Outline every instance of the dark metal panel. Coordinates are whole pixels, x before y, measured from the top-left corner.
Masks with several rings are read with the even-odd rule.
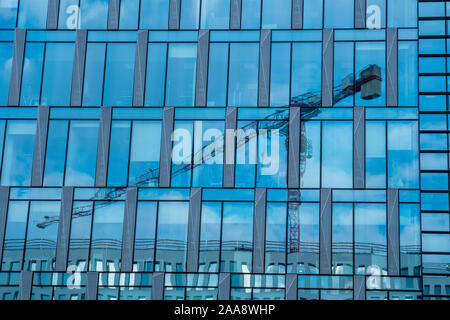
[[[49,121],[49,115],[50,111],[48,106],[39,106],[38,111],[35,140],[33,157],[32,172],[31,185],[35,187],[42,186],[43,182],[44,174],[44,167],[46,151],[47,141],[47,137]]]
[[[331,107],[333,104],[333,94],[334,96],[333,87],[334,60],[333,56],[334,54],[334,29],[324,29],[323,32],[322,57],[322,107]]]
[[[87,30],[78,29],[76,32],[75,55],[74,60],[74,66],[72,79],[71,98],[71,106],[82,106],[82,96],[84,80],[85,64],[86,57],[87,39]]]
[[[332,232],[331,215],[331,201],[332,189],[321,189],[320,194],[320,226],[319,230],[320,236],[320,247],[319,264],[320,274],[331,274],[332,269],[331,262],[331,250],[332,240],[331,236]]]
[[[121,270],[123,272],[133,272],[133,261],[135,233],[136,227],[137,203],[138,191],[136,187],[132,187],[127,189],[126,195],[125,210],[123,233],[122,251]]]
[[[259,72],[258,95],[258,106],[265,107],[269,106],[270,88],[270,75],[271,53],[271,47],[272,45],[271,40],[272,36],[271,30],[261,30],[260,35],[260,49]]]
[[[176,30],[180,28],[180,21],[181,1],[179,0],[170,0],[169,9],[169,29],[172,30]]]
[[[99,277],[99,273],[97,272],[88,272],[87,275],[86,297],[86,300],[97,300],[98,287]]]
[[[231,279],[231,277],[230,273],[220,273],[219,276],[218,296],[218,300],[230,300]]]
[[[101,110],[99,131],[98,142],[97,159],[96,172],[96,178],[95,185],[98,187],[102,187],[106,186],[107,178],[107,173],[109,154],[110,139],[111,131],[112,111],[112,107],[102,107]]]
[[[387,91],[386,94],[386,106],[398,106],[398,28],[388,28],[386,32],[387,38],[386,45],[387,51],[386,55],[387,59],[386,78]]]
[[[164,286],[165,274],[162,272],[154,272],[152,278],[152,300],[163,300],[164,294]]]
[[[365,300],[366,282],[365,276],[363,275],[355,275],[354,278],[354,300]]]
[[[304,1],[302,0],[292,0],[292,18],[291,25],[292,29],[302,29],[303,27],[303,7]]]
[[[165,107],[163,113],[162,129],[161,142],[161,155],[160,166],[159,187],[170,187],[171,171],[171,165],[172,135],[174,124],[174,107]]]
[[[388,189],[387,194],[387,216],[387,227],[388,249],[388,274],[392,276],[396,276],[400,275],[400,253],[399,220],[399,193],[398,189]]]
[[[187,272],[198,272],[199,252],[200,230],[201,208],[202,188],[191,188],[189,208],[188,231],[187,258]]]
[[[266,216],[266,198],[267,190],[264,188],[256,188],[255,191],[254,222],[253,224],[254,228],[253,232],[253,262],[252,273],[264,273],[265,265],[264,267],[265,249],[265,238]]]
[[[4,242],[4,238],[6,229],[7,213],[8,207],[9,191],[9,187],[4,186],[0,186],[0,259],[1,259],[3,251]]]
[[[242,4],[242,0],[230,0],[230,29],[241,29],[241,18]]]
[[[202,107],[206,106],[207,100],[207,88],[209,56],[209,30],[199,30],[198,41],[197,63],[196,78],[196,91],[195,106]]]
[[[355,9],[354,16],[354,25],[356,29],[361,28],[365,28],[366,26],[366,0],[355,0],[355,4],[354,5]]]
[[[297,300],[298,290],[298,276],[299,275],[290,273],[286,275],[286,300]]]
[[[224,160],[225,162],[223,168],[223,188],[230,188],[234,187],[235,183],[235,151],[236,141],[235,136],[237,125],[237,107],[227,107],[226,114],[225,127],[227,131],[225,136],[226,136],[224,147],[225,156]]]
[[[19,293],[19,300],[31,300],[31,295],[33,276],[33,272],[31,271],[22,271],[20,272]]]
[[[60,215],[58,229],[58,233],[56,255],[55,270],[60,272],[64,272],[67,270],[68,252],[69,250],[70,232],[72,216],[73,201],[74,187],[63,187],[62,191],[60,209]]]
[[[353,141],[354,139],[353,148],[353,163],[354,161],[353,185],[355,189],[365,188],[365,107],[354,107],[354,124]]]
[[[148,38],[149,30],[138,30],[137,38],[136,51],[136,59],[134,77],[133,100],[133,106],[137,106],[141,107],[144,106],[145,100],[145,88],[146,74],[147,64],[148,42]]]
[[[288,141],[289,145],[288,152],[288,188],[300,188],[300,141],[301,111],[300,107],[291,107],[289,115],[289,137]]]
[[[49,29],[57,29],[58,25],[59,9],[60,4],[60,0],[48,0],[48,4],[47,19],[46,28]]]
[[[115,30],[119,28],[119,24],[120,4],[120,0],[109,0],[108,15],[108,30]]]
[[[18,106],[20,102],[20,96],[22,80],[23,66],[25,48],[26,30],[22,29],[15,29],[14,40],[13,56],[11,73],[8,103],[9,106]]]

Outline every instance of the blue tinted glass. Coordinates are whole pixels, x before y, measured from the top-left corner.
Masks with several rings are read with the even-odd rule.
[[[9,84],[11,75],[13,43],[0,43],[0,105],[6,106],[8,103]]]
[[[201,212],[201,224],[200,245],[199,268],[199,272],[218,272],[219,265],[220,245],[221,214],[221,202],[203,202]]]
[[[71,121],[70,126],[66,165],[65,185],[72,186],[93,186],[95,181],[95,175],[97,152],[98,126],[99,126],[98,121]],[[85,155],[82,157],[78,156],[81,154]]]
[[[5,29],[7,28],[12,29],[16,27],[17,11],[18,4],[18,0],[1,0],[0,3],[0,29]]]
[[[354,0],[325,0],[325,10],[324,28],[353,28],[354,18]]]
[[[41,105],[60,106],[70,106],[70,100],[72,77],[74,54],[74,44],[70,43],[48,43],[46,47],[43,82],[42,88]]]
[[[200,0],[183,0],[181,3],[180,29],[198,29],[199,24],[200,8]]]
[[[201,29],[228,29],[229,25],[230,9],[230,0],[209,0],[207,1],[202,1],[201,12]]]
[[[386,28],[386,0],[367,0],[367,5],[366,3],[367,8],[366,23],[367,28],[372,29]]]
[[[138,29],[139,6],[139,1],[133,0],[121,0],[120,5],[120,15],[119,28],[122,29]]]
[[[302,122],[301,127],[301,140],[300,163],[300,180],[303,187],[308,187],[319,188],[320,186],[321,151],[321,123],[314,121],[308,121],[306,122]]]
[[[228,66],[228,61],[229,45],[226,43],[211,43],[210,46],[209,56],[210,54],[209,62],[208,85],[208,95],[207,106],[226,106],[226,101]]]
[[[28,212],[29,202],[27,201],[10,201],[8,209],[8,214],[6,224],[6,229],[4,239],[4,246],[2,264],[2,271],[13,271],[22,270],[22,263],[26,232]]]
[[[88,43],[87,47],[86,58],[85,77],[84,81],[83,98],[82,102],[84,106],[102,106],[102,98],[103,86],[105,55],[106,44],[102,43]]]
[[[287,212],[286,203],[268,203],[267,206],[266,231],[265,248],[265,273],[286,273],[286,236]]]
[[[193,132],[193,121],[176,121],[174,125],[173,145],[172,152],[172,174],[171,176],[172,180],[171,184],[173,187],[190,186],[191,174],[190,165],[192,164]]]
[[[68,120],[51,120],[49,123],[47,148],[45,165],[44,184],[46,186],[62,186],[63,184],[66,149],[68,129]]]
[[[161,125],[159,121],[133,121],[132,135],[130,157],[129,180],[129,185],[148,186],[156,186],[158,181],[156,172],[159,168],[161,133]]]
[[[420,237],[421,233],[420,212],[419,204],[400,204],[400,258],[402,273],[402,275],[420,275],[421,255],[420,257],[421,247],[421,241]]]
[[[137,209],[135,242],[134,257],[134,264],[136,265],[137,271],[141,271],[152,272],[153,270],[155,243],[157,208],[157,202],[140,202]]]
[[[88,267],[90,241],[91,237],[92,212],[93,208],[93,202],[73,202],[73,213],[82,212],[87,212],[87,214],[72,219],[71,226],[69,248],[68,266],[76,266],[79,271],[86,271]]]
[[[304,21],[303,21],[305,30],[306,29],[318,29],[322,28],[322,20],[323,8],[323,0],[304,0]]]
[[[141,0],[141,14],[140,29],[168,29],[169,5],[169,0]]]
[[[272,43],[271,70],[271,79],[270,106],[285,106],[289,105],[290,77],[291,46],[289,43]]]
[[[367,121],[366,124],[366,186],[369,188],[385,188],[386,184],[386,125],[384,121]]]
[[[263,0],[263,5],[262,28],[267,29],[291,29],[291,10],[292,4],[291,0]]]
[[[417,0],[388,0],[388,27],[417,27]]]
[[[20,0],[18,28],[34,29],[45,29],[46,27],[48,0]]]
[[[322,129],[323,133],[322,150],[322,187],[326,188],[330,187],[339,188],[351,188],[353,184],[353,150],[352,146],[353,132],[353,123],[348,121],[324,121]]]
[[[423,234],[422,237],[422,241],[423,251],[428,252],[446,252],[450,251],[450,234]]]
[[[338,274],[353,274],[353,204],[347,203],[340,203],[338,204],[333,204],[332,209],[332,247],[333,273]]]
[[[27,43],[25,51],[24,64],[22,80],[22,86],[20,104],[21,105],[29,106],[34,105],[39,105],[40,101],[40,96],[41,82],[43,63],[44,57],[44,53],[45,43]]]
[[[34,144],[36,125],[36,121],[26,120],[8,120],[7,125],[2,171],[1,184],[3,185],[18,186],[26,186],[30,185],[31,177],[31,172],[33,157]]]
[[[109,0],[80,0],[80,27],[84,29],[107,29],[108,11]]]
[[[135,55],[136,45],[133,43],[110,43],[108,45],[105,75],[105,79],[103,105],[116,106],[132,106],[134,74]]]
[[[109,161],[108,172],[108,186],[123,186],[127,184],[128,167],[128,163],[130,143],[130,133],[131,125],[130,121],[113,121],[111,129],[111,137]]]
[[[353,106],[353,92],[352,87],[354,84],[354,43],[348,42],[343,43],[339,42],[335,44],[334,57],[335,61],[334,66],[334,84],[335,88],[334,93],[334,106]]]
[[[258,83],[259,51],[259,45],[255,43],[230,43],[229,87],[228,92],[228,106],[256,106],[257,104]]]
[[[261,21],[261,0],[242,0],[242,14],[241,29],[259,29]]]
[[[79,28],[80,16],[79,0],[60,0],[59,19],[58,29],[74,29]]]
[[[183,44],[173,43],[169,45],[167,72],[166,95],[166,105],[175,106],[194,106],[195,92],[196,64],[197,58],[197,44]]]
[[[164,94],[166,69],[167,51],[167,44],[153,43],[148,45],[147,75],[146,82],[145,106],[160,106],[164,105]]]

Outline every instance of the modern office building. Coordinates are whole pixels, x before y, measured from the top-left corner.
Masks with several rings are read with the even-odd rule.
[[[450,298],[449,130],[450,54],[450,1],[384,0],[0,0],[0,299],[89,299],[235,299],[300,300],[311,299],[384,300],[407,299],[446,299]]]

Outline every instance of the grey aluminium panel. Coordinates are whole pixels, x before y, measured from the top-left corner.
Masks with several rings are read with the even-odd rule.
[[[86,57],[87,39],[87,30],[78,29],[76,32],[75,55],[74,60],[74,66],[72,78],[71,99],[71,106],[82,106],[82,97],[84,80],[85,64]]]
[[[136,54],[136,59],[134,77],[133,100],[133,106],[144,106],[145,100],[145,86],[146,76],[147,62],[148,42],[148,38],[149,30],[139,30],[137,35]]]
[[[170,187],[171,171],[171,162],[172,140],[172,135],[174,124],[174,107],[165,107],[163,113],[161,144],[160,168],[159,185],[161,187]]]
[[[354,107],[353,142],[353,161],[354,163],[353,182],[354,189],[365,188],[365,107]]]
[[[169,29],[172,30],[176,30],[180,28],[180,20],[181,4],[181,0],[170,0],[169,9]]]
[[[367,27],[366,26],[366,0],[355,0],[355,4],[354,5],[355,9],[354,14],[354,25],[356,29],[363,28]]]
[[[208,76],[209,42],[209,30],[200,30],[198,37],[197,63],[196,78],[196,87],[195,102],[195,106],[202,107],[206,106],[207,100],[207,84]]]
[[[22,271],[20,272],[19,293],[19,300],[29,300],[31,299],[31,295],[33,276],[33,272],[31,271]]]
[[[388,274],[394,276],[400,275],[400,253],[399,220],[399,193],[398,189],[388,189],[387,194],[387,229],[388,251]]]
[[[120,0],[109,0],[108,13],[108,30],[115,30],[119,28],[119,22],[120,4]]]
[[[42,186],[43,182],[44,174],[44,168],[46,149],[47,141],[47,137],[49,122],[49,115],[50,111],[48,106],[39,106],[37,120],[35,141],[33,157],[31,186],[36,187]]]
[[[272,45],[271,40],[272,36],[271,30],[261,30],[260,35],[260,49],[259,70],[258,93],[258,106],[265,107],[269,106],[270,88],[270,75],[271,53],[271,47]]]
[[[322,57],[322,107],[331,107],[333,104],[333,97],[334,93],[333,86],[334,62],[334,29],[324,29],[323,32]]]
[[[229,300],[230,298],[231,281],[231,277],[230,273],[220,273],[219,276],[218,296],[218,300]]]
[[[292,29],[302,29],[303,27],[303,8],[304,0],[292,0],[292,18],[291,25]]]
[[[122,272],[133,272],[133,265],[134,243],[136,226],[137,204],[138,191],[136,187],[132,187],[127,189],[126,193],[125,212],[123,230],[122,252],[121,269]]]
[[[102,107],[101,110],[99,131],[98,142],[97,159],[96,170],[96,176],[95,185],[98,187],[102,187],[106,186],[107,178],[107,172],[109,155],[110,137],[111,133],[112,111],[112,107]]]
[[[86,300],[97,300],[98,287],[99,277],[99,273],[97,272],[88,272],[87,275],[86,297]]]
[[[227,107],[225,125],[226,133],[226,137],[224,146],[225,158],[225,162],[223,168],[223,188],[230,188],[234,187],[235,183],[235,158],[236,134],[235,136],[237,125],[237,107]]]
[[[320,274],[331,274],[331,250],[332,240],[331,236],[332,232],[331,215],[331,201],[332,189],[321,189],[320,194],[320,220],[319,235],[320,247],[319,264]]]
[[[11,74],[9,91],[8,102],[8,106],[18,106],[20,102],[20,96],[22,80],[23,66],[25,48],[26,30],[22,29],[15,29],[14,40],[13,56]]]
[[[55,270],[60,272],[64,272],[67,270],[68,252],[69,250],[70,232],[72,216],[73,201],[74,187],[63,187],[62,190],[60,210],[60,215],[58,229],[58,233],[56,255]]]
[[[386,32],[387,39],[386,44],[387,51],[386,56],[387,61],[386,74],[386,106],[398,106],[398,28],[388,28]]]
[[[253,268],[252,266],[253,273],[264,273],[265,265],[264,266],[265,250],[266,209],[266,198],[267,190],[264,188],[256,188],[255,193],[255,197],[253,231]]]
[[[9,191],[9,187],[5,186],[0,186],[0,257],[2,257],[4,242],[4,238],[6,229],[7,213],[8,207]]]
[[[57,29],[58,25],[59,9],[60,4],[60,0],[48,0],[48,6],[47,17],[46,28],[49,29]]]
[[[230,0],[230,29],[241,29],[241,16],[242,4],[242,0]]]
[[[286,300],[297,300],[298,292],[298,274],[294,274],[290,273],[286,275]]]
[[[354,297],[353,295],[354,300],[365,300],[366,282],[365,276],[363,275],[355,275],[354,278]]]
[[[288,152],[288,188],[300,188],[300,141],[301,111],[300,107],[291,107],[289,115],[289,137],[288,141],[289,145]]]
[[[189,208],[188,229],[187,257],[187,272],[198,272],[199,252],[200,230],[201,208],[202,188],[191,188]]]
[[[162,272],[154,272],[152,278],[152,294],[151,296],[152,300],[163,300],[164,294],[164,288],[165,274]]]

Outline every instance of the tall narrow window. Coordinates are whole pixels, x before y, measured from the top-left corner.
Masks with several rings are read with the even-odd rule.
[[[386,125],[384,121],[367,121],[366,124],[366,186],[369,188],[386,188]]]
[[[169,0],[141,0],[141,18],[140,29],[168,29],[169,5]]]
[[[137,217],[134,256],[134,263],[138,271],[152,272],[154,265],[155,239],[156,228],[157,206],[157,202],[139,202],[137,212]]]
[[[48,1],[24,0],[20,0],[19,13],[18,27],[26,29],[45,29],[46,27],[47,15]]]
[[[222,204],[219,202],[202,202],[202,208],[201,225],[200,244],[199,271],[210,272],[219,272],[220,247],[221,216],[222,210]]]
[[[268,203],[267,206],[265,250],[265,273],[286,273],[286,222],[287,212],[286,203]]]
[[[0,1],[0,29],[14,29],[16,26],[17,13],[18,5],[18,0],[8,0],[4,1]]]
[[[105,63],[105,57],[106,43],[87,43],[86,61],[85,74],[83,94],[83,106],[102,106],[102,101],[103,86]]]
[[[50,120],[49,124],[47,145],[44,178],[44,186],[62,186],[64,179],[64,171],[67,140],[69,121],[67,120]]]
[[[181,3],[180,27],[180,29],[198,29],[199,25],[200,9],[200,0],[182,0]]]
[[[148,44],[147,76],[146,81],[145,106],[164,106],[164,94],[166,79],[167,46],[167,44],[155,43]]]
[[[8,103],[8,97],[10,82],[12,62],[13,47],[13,43],[0,43],[0,106],[6,106]],[[1,18],[1,12],[0,15]]]
[[[272,43],[271,70],[271,75],[270,79],[271,83],[270,88],[270,106],[286,106],[290,103],[289,99],[290,85],[290,76],[291,46],[289,43]]]
[[[39,105],[40,101],[40,94],[41,86],[42,72],[44,57],[45,43],[32,43],[30,42],[26,44],[24,60],[24,65],[22,79],[22,86],[20,102],[20,106],[28,106]]]
[[[229,29],[230,9],[230,0],[209,0],[207,1],[203,0],[201,8],[201,29]]]
[[[229,44],[225,43],[211,43],[210,45],[209,58],[208,87],[208,95],[207,106],[226,106],[227,94],[226,96],[227,88],[228,64]]]
[[[262,19],[262,29],[291,29],[291,16],[292,0],[262,0],[263,4]]]
[[[332,205],[332,254],[333,274],[353,274],[353,204],[349,203],[337,203]]]
[[[127,185],[130,143],[131,127],[131,121],[113,121],[111,131],[111,137],[109,161],[108,172],[108,186],[114,186],[118,187]]]

